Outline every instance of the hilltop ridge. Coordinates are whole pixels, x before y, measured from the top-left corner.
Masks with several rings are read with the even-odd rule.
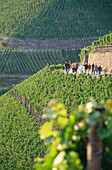
[[[111,0],[96,0],[92,1],[88,0],[52,0],[38,0],[26,0],[22,1],[18,0],[9,0],[7,1],[1,0],[0,5],[0,18],[1,22],[0,27],[0,33],[1,35],[5,35],[13,37],[17,37],[23,39],[31,38],[36,39],[69,39],[79,37],[91,37],[103,35],[110,31],[111,31],[112,25],[111,19],[112,17],[112,4]]]

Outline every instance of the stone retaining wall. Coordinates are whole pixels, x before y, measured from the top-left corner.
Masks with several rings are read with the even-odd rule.
[[[91,64],[96,63],[98,66],[101,65],[103,70],[101,71],[109,73],[111,72],[112,74],[112,50],[108,50],[106,51],[96,51],[89,54],[88,59],[88,65],[90,63]]]

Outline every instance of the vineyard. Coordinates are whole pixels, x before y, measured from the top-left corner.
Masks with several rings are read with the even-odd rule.
[[[49,63],[49,65],[56,65],[60,63],[60,64],[64,64],[65,62],[70,60],[72,64],[74,62],[79,62],[81,59],[81,63],[83,60],[84,54],[87,55],[92,51],[96,50],[98,47],[102,47],[106,45],[111,45],[112,43],[112,32],[109,32],[111,33],[104,35],[101,39],[101,36],[97,41],[91,42],[93,43],[89,46],[85,47],[81,50],[80,49],[76,49],[72,50],[73,49],[59,50],[40,50],[24,51],[16,49],[13,50],[11,49],[6,48],[5,50],[1,49],[0,52],[0,73],[3,74],[26,74],[31,75],[35,73],[43,68]]]
[[[26,110],[24,106],[23,106],[19,103],[12,97],[9,95],[3,96],[5,97],[0,98],[0,169],[23,169],[23,167],[26,169],[32,168],[34,158],[38,157],[37,156],[37,155],[41,157],[45,154],[45,147],[43,144],[42,139],[41,141],[38,133],[39,125],[33,116],[26,114]]]
[[[98,103],[102,100],[106,101],[112,94],[111,88],[112,86],[112,79],[111,75],[107,75],[103,79],[101,75],[99,78],[93,77],[93,78],[89,75],[85,75],[83,74],[79,75],[76,79],[76,75],[70,74],[71,75],[63,74],[65,73],[59,71],[55,71],[51,74],[48,68],[44,68],[34,75],[20,84],[16,86],[13,90],[18,91],[18,95],[21,96],[26,96],[33,106],[35,111],[39,110],[38,111],[40,114],[42,109],[46,104],[47,106],[48,101],[53,98],[58,98],[63,103],[64,103],[68,113],[72,112],[73,108],[79,106],[77,105],[82,104],[88,102],[90,98],[91,97],[95,98]]]
[[[14,98],[13,95],[14,92],[18,92],[18,98],[21,97],[23,98],[26,97],[31,107],[33,107],[34,112],[32,113],[36,113],[41,116],[43,108],[48,105],[48,103],[51,99],[56,98],[62,103],[64,103],[66,110],[69,116],[73,111],[79,104],[83,104],[89,101],[91,97],[95,98],[98,103],[102,101],[106,101],[107,99],[112,97],[112,79],[111,75],[103,75],[105,77],[99,76],[99,78],[93,77],[93,78],[89,75],[80,74],[77,78],[76,75],[71,74],[67,75],[59,71],[54,71],[52,74],[47,67],[38,72],[28,79],[16,86],[7,93],[0,97],[0,112],[1,140],[0,146],[1,150],[1,154],[0,158],[1,162],[1,169],[19,169],[23,168],[23,167],[27,169],[31,168],[34,163],[34,159],[38,156],[42,158],[45,153],[45,147],[39,137],[38,132],[39,125],[31,112],[26,112],[27,108],[20,103],[17,99],[17,97]],[[108,161],[105,161],[111,164],[110,154],[107,154]],[[85,153],[81,152],[82,156]],[[81,151],[79,147],[79,152]],[[80,146],[83,147],[83,144]]]
[[[105,47],[110,49],[112,42],[112,0],[21,0],[0,0],[0,170],[29,170],[33,169],[42,170],[81,170],[85,169],[92,170],[108,170],[112,168],[112,74],[105,74],[97,75],[78,73],[63,72],[65,61],[79,65],[85,61],[89,53],[93,52],[99,48]],[[106,62],[110,64],[110,53]],[[93,42],[90,46],[84,47],[85,43],[89,44]],[[98,166],[94,169],[95,161]],[[98,41],[92,42],[91,38]]]
[[[28,74],[30,75],[35,73],[46,66],[48,62],[50,66],[51,65],[55,65],[61,63],[59,64],[64,64],[66,60],[69,61],[69,60],[72,62],[80,61],[80,58],[78,57],[78,53],[81,51],[77,49],[75,50],[71,50],[71,49],[59,51],[55,50],[48,51],[43,50],[37,51],[22,51],[17,50],[5,49],[5,51],[0,50],[0,73],[3,74],[3,73],[8,74]]]
[[[2,0],[0,2],[0,34],[9,36],[16,37],[23,39],[31,38],[36,39],[71,39],[77,37],[90,37],[103,35],[110,31],[111,31],[112,25],[111,19],[112,17],[112,4],[111,0],[95,0],[91,2],[90,0],[86,1],[87,0],[79,0],[81,1],[75,0],[39,0],[22,0],[24,1],[16,0],[10,0],[6,1]]]

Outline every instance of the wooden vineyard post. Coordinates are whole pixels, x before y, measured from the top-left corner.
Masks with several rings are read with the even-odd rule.
[[[15,99],[15,91],[13,91],[13,96]]]
[[[15,97],[17,100],[18,96],[18,91],[16,91],[15,93]]]
[[[101,118],[95,125],[91,125],[90,128],[90,133],[88,139],[89,137],[88,141],[89,140],[87,148],[87,162],[88,160],[87,170],[101,170],[102,156],[102,140],[98,137],[97,133],[97,129],[101,127],[102,127],[103,124],[102,115],[104,108],[96,108],[98,107],[94,108],[96,112],[97,111],[101,114]]]
[[[25,97],[25,107],[27,107],[27,102],[28,100],[26,96]]]
[[[38,111],[36,111],[34,116],[35,116],[36,119],[39,124],[39,115]]]
[[[39,125],[41,122],[41,117],[39,113],[37,115],[37,121]]]
[[[38,122],[41,123],[42,121],[42,111],[38,116]]]
[[[25,105],[25,96],[22,96],[22,103],[24,107]]]
[[[22,103],[22,97],[20,96],[18,96],[18,100],[20,103],[21,105]]]
[[[27,97],[25,102],[26,106],[26,110],[27,114],[29,110],[28,104],[29,106],[28,102],[28,98]]]
[[[28,111],[31,115],[31,104],[29,100],[28,107]]]
[[[42,121],[42,112],[41,110],[40,117],[40,124]]]
[[[31,107],[31,114],[34,115],[34,113],[33,104]]]

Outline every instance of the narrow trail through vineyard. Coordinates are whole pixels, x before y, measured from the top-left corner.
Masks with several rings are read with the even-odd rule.
[[[12,75],[8,74],[10,75],[4,74],[0,74],[0,86],[2,87],[6,87],[21,83],[23,81],[26,79],[27,79],[32,75]]]
[[[65,40],[58,40],[54,39],[53,41],[53,39],[49,40],[36,40],[32,39],[22,40],[14,38],[7,37],[3,36],[0,36],[0,44],[5,43],[4,49],[5,48],[7,48],[27,50],[31,51],[34,50],[39,50],[41,49],[48,50],[46,49],[51,50],[59,49],[59,50],[71,48],[72,49],[80,48],[80,49],[91,44],[94,41],[98,39],[98,37],[93,37],[85,38],[87,37],[73,39]],[[3,47],[2,44],[1,47]]]

